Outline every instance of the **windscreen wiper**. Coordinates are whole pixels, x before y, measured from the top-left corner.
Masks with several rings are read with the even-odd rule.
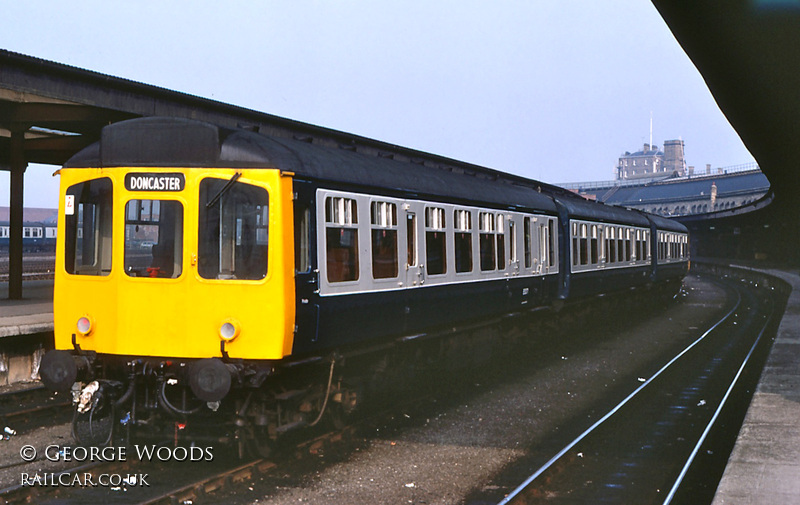
[[[210,208],[216,204],[221,198],[233,185],[241,176],[241,172],[237,172],[220,190],[206,205],[206,208]]]

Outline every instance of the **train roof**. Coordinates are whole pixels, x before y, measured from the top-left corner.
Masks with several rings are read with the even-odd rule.
[[[647,214],[648,218],[655,224],[657,229],[669,231],[674,231],[684,233],[688,233],[688,229],[680,222],[657,215],[653,214]]]
[[[362,153],[348,146],[337,148],[317,145],[302,140],[273,137],[246,130],[230,130],[207,123],[179,118],[147,117],[114,123],[103,128],[100,141],[82,150],[65,163],[66,168],[138,167],[239,168],[274,168],[293,173],[300,178],[314,179],[423,196],[485,203],[506,208],[525,208],[554,213],[556,209],[552,199],[541,192],[544,186],[550,191],[551,186],[489,170],[469,170],[469,165],[455,162],[448,168],[427,166],[425,160],[399,160],[390,155],[385,157],[378,153]]]
[[[579,197],[571,198],[566,198],[562,196],[557,199],[568,211],[571,218],[584,219],[593,221],[621,223],[644,227],[649,227],[649,221],[642,212],[621,207],[606,205],[584,199]]]

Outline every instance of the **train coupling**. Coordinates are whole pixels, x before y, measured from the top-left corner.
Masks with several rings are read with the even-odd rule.
[[[73,391],[74,397],[73,401],[76,405],[77,412],[81,414],[86,413],[104,405],[107,402],[115,402],[119,396],[122,384],[116,381],[96,380],[89,383],[79,391]]]
[[[93,398],[100,388],[98,381],[92,381],[81,390],[77,398],[77,411],[80,413],[87,413],[92,407],[94,405]],[[102,395],[98,395],[97,400],[99,401]]]
[[[60,350],[51,350],[46,353],[42,359],[39,372],[43,383],[49,390],[62,392],[69,391],[75,382],[85,380],[90,374],[93,363],[96,357],[94,353],[74,354],[68,351]]]

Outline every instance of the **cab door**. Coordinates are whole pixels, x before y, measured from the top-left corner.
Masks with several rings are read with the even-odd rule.
[[[193,181],[198,195],[196,221],[192,227],[196,242],[186,242],[192,253],[192,275],[188,276],[186,305],[192,309],[186,313],[185,347],[193,350],[198,357],[212,355],[251,359],[280,359],[291,353],[295,316],[292,240],[292,177],[275,169],[219,169],[214,171],[196,171],[186,176]]]
[[[294,351],[298,352],[302,350],[309,350],[319,343],[320,304],[319,287],[319,266],[315,264],[317,256],[316,241],[311,238],[315,236],[316,224],[316,214],[314,206],[315,198],[315,189],[309,181],[294,180],[294,229],[296,314]]]

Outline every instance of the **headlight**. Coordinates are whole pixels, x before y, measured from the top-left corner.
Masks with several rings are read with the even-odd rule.
[[[77,330],[82,336],[86,336],[92,332],[93,328],[93,323],[90,317],[84,316],[79,318],[76,324]]]
[[[221,339],[227,341],[231,341],[237,337],[240,332],[240,328],[239,324],[236,320],[232,319],[228,319],[224,321],[219,330],[219,334]]]

